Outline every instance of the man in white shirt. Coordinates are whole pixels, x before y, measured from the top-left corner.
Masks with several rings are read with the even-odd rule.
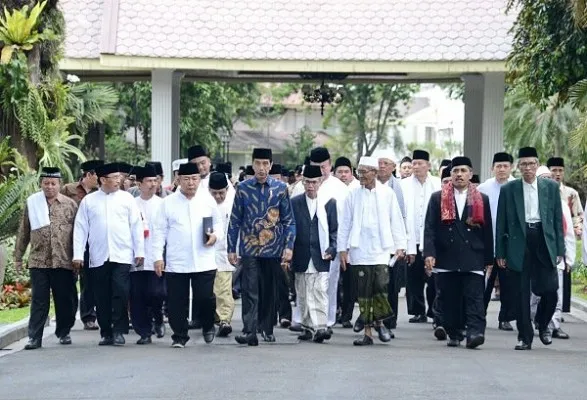
[[[414,150],[412,158],[412,176],[401,180],[401,188],[404,196],[406,211],[406,227],[408,234],[408,260],[406,293],[408,314],[413,316],[408,322],[413,323],[426,323],[428,317],[434,318],[433,305],[436,294],[434,277],[426,272],[420,247],[423,234],[425,217],[430,197],[433,193],[441,189],[440,178],[432,176],[429,172],[430,168],[429,153],[423,150]],[[425,302],[424,289],[427,284]],[[428,305],[428,312],[426,312],[426,301]]]
[[[165,268],[168,291],[167,303],[169,324],[173,331],[172,340],[172,348],[184,348],[188,340],[188,315],[190,290],[190,280],[202,327],[203,336],[206,343],[211,343],[215,337],[214,318],[216,303],[213,288],[217,269],[216,265],[214,245],[218,237],[224,235],[222,220],[215,201],[204,188],[199,188],[200,176],[197,166],[193,163],[181,164],[179,171],[180,190],[165,198],[157,214],[153,238],[153,258],[155,262],[155,271],[160,276]],[[165,248],[166,260],[162,259]],[[196,192],[203,190],[202,195]]]
[[[323,147],[313,148],[310,154],[310,165],[315,165],[320,167],[323,179],[319,191],[321,196],[325,199],[336,198],[338,215],[341,215],[341,210],[349,190],[347,186],[340,180],[332,175],[332,166],[330,154],[327,148]],[[340,260],[336,257],[330,264],[328,297],[329,299],[328,324],[328,332],[332,335],[332,326],[334,326],[337,320],[338,307],[337,303],[338,293],[338,284],[340,276]]]
[[[515,350],[531,350],[534,333],[532,325],[530,309],[530,296],[531,292],[541,297],[535,320],[539,329],[539,338],[544,345],[550,345],[552,341],[552,331],[548,327],[556,308],[557,299],[558,279],[556,266],[564,259],[565,250],[561,199],[558,185],[554,181],[536,177],[538,158],[536,149],[529,147],[519,149],[518,167],[522,173],[522,179],[514,180],[501,187],[496,220],[496,235],[495,256],[498,267],[512,270],[512,277],[516,290],[518,341]]]
[[[406,156],[401,160],[400,165],[400,177],[401,179],[405,179],[411,177],[412,173],[412,160],[410,157]]]
[[[442,325],[449,337],[448,347],[458,347],[463,339],[461,327],[466,326],[466,348],[475,348],[483,344],[486,324],[483,300],[484,278],[484,268],[493,264],[493,233],[490,206],[488,197],[477,190],[470,182],[472,175],[472,165],[469,158],[459,156],[451,159],[451,182],[446,183],[441,190],[432,194],[427,210],[424,237],[425,244],[423,250],[426,267],[429,273],[436,272],[436,282],[438,286],[438,301],[441,305]],[[462,309],[464,305],[464,320],[462,320]]]
[[[116,345],[121,346],[125,344],[124,334],[128,332],[128,305],[130,286],[130,264],[141,267],[144,262],[144,240],[143,225],[137,205],[132,195],[120,189],[121,177],[118,163],[112,163],[95,168],[101,189],[89,194],[81,201],[75,222],[74,233],[74,248],[73,263],[75,268],[82,267],[85,245],[89,242],[90,276],[95,291],[97,318],[102,339],[99,345]]]
[[[328,299],[327,293],[330,265],[330,261],[336,257],[337,215],[335,198],[326,200],[318,194],[322,178],[319,166],[305,166],[303,174],[304,195],[296,196],[291,200],[292,208],[296,224],[296,236],[291,269],[295,272],[296,299],[300,314],[300,319],[304,332],[299,336],[299,340],[312,340],[318,344],[332,337],[327,331]]]
[[[564,260],[557,265],[559,287],[557,291],[557,303],[554,315],[548,326],[552,331],[552,337],[560,339],[569,339],[569,335],[562,330],[561,326],[563,302],[563,286],[564,282],[563,273],[570,271],[575,262],[576,252],[576,240],[571,211],[567,203],[561,199],[562,211],[564,220],[565,250],[565,255]],[[553,179],[553,175],[547,166],[539,166],[536,174],[538,178]],[[538,305],[541,298],[531,293],[531,315],[533,320],[536,314]]]
[[[233,316],[235,305],[234,299],[232,295],[232,285],[233,273],[235,269],[228,260],[227,253],[227,235],[222,235],[218,239],[215,245],[217,270],[214,285],[214,292],[216,299],[216,315],[215,319],[219,326],[218,337],[226,337],[232,332],[231,321]],[[234,201],[234,197],[227,196],[229,184],[227,177],[223,172],[214,172],[210,174],[209,185],[209,191],[217,204],[224,232],[227,232],[230,216]]]
[[[136,343],[140,345],[150,344],[153,330],[158,338],[163,338],[165,331],[162,309],[164,300],[166,296],[166,287],[164,277],[157,275],[154,270],[154,262],[152,250],[152,235],[156,215],[163,201],[156,193],[159,186],[157,172],[150,164],[143,167],[137,167],[134,171],[140,192],[140,196],[135,198],[140,213],[143,226],[143,234],[145,242],[145,262],[140,266],[132,265],[130,277],[131,281],[130,304],[131,321],[134,330],[140,338]]]
[[[353,315],[354,307],[356,300],[356,291],[353,284],[352,270],[352,266],[349,264],[345,270],[341,272],[342,285],[341,286],[342,289],[339,295],[341,306],[341,311],[340,322],[343,328],[352,328],[353,326],[351,322]],[[340,157],[336,159],[334,167],[334,175],[344,183],[345,183],[350,190],[360,187],[360,182],[353,174],[353,169],[351,161],[346,157]]]
[[[498,279],[499,287],[500,311],[498,317],[498,329],[506,331],[514,331],[510,321],[515,320],[515,304],[513,303],[516,289],[511,286],[511,282],[509,278],[510,272],[506,269],[498,268],[495,263],[492,267],[487,269],[487,278],[484,299],[486,309],[488,307],[496,281]],[[488,196],[490,204],[493,227],[493,231],[494,245],[496,240],[495,236],[497,212],[500,192],[503,185],[512,180],[511,174],[513,162],[513,157],[509,154],[505,152],[499,152],[494,154],[493,158],[492,171],[494,177],[488,179],[478,187],[478,190]]]
[[[387,298],[389,277],[388,264],[392,254],[399,258],[404,256],[407,243],[407,238],[400,208],[392,188],[377,182],[378,159],[371,157],[362,157],[359,163],[358,172],[362,187],[352,190],[345,201],[339,223],[337,245],[343,270],[349,263],[353,265],[353,272],[357,288],[357,296],[360,310],[365,326],[365,335],[360,339],[355,340],[353,344],[358,346],[373,345],[371,329],[375,327],[382,342],[391,341],[391,332],[382,322],[392,317],[396,310],[392,310]]]

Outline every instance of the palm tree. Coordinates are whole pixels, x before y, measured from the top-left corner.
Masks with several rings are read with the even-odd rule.
[[[504,133],[506,145],[510,150],[526,146],[532,146],[537,148],[540,154],[562,156],[571,134],[579,122],[579,114],[570,104],[561,105],[556,95],[551,98],[544,109],[530,102],[522,89],[509,91],[506,95],[505,102],[504,127]]]

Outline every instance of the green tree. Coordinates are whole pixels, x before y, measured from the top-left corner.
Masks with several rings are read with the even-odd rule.
[[[296,165],[303,164],[305,157],[308,156],[311,150],[315,145],[316,136],[309,128],[305,127],[299,131],[292,135],[292,139],[288,141],[287,146],[284,152],[284,161],[286,165]]]
[[[515,7],[519,12],[513,28],[514,37],[513,48],[508,60],[510,79],[515,86],[521,86],[528,94],[528,99],[546,108],[554,95],[558,94],[557,101],[563,103],[567,102],[569,89],[578,81],[587,77],[587,43],[585,33],[576,22],[582,20],[582,11],[584,11],[584,0],[573,1],[577,7],[570,7],[571,0],[508,0],[508,9]]]
[[[579,113],[569,105],[561,105],[556,95],[550,98],[544,109],[530,102],[529,95],[520,87],[519,89],[507,91],[505,101],[504,124],[504,139],[507,149],[512,152],[521,147],[528,146],[536,147],[540,155],[549,156],[565,156],[567,145],[571,134],[579,122]]]
[[[390,145],[389,131],[392,131],[392,139],[397,136],[393,131],[394,127],[400,124],[402,114],[400,105],[406,107],[413,94],[417,91],[419,85],[403,84],[345,84],[343,90],[343,99],[340,103],[329,109],[324,121],[324,127],[328,126],[335,118],[340,125],[343,133],[337,138],[341,147],[352,147],[356,155],[356,162],[362,155],[370,155],[380,145]],[[398,146],[394,142],[394,148]]]

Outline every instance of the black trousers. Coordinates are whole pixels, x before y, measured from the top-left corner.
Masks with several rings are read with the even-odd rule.
[[[436,294],[434,276],[428,276],[425,271],[424,260],[418,244],[417,251],[414,263],[407,266],[407,279],[406,292],[408,315],[427,315],[433,319],[433,305]],[[428,285],[426,292],[426,299],[425,301],[424,290],[426,284]],[[428,313],[426,313],[426,304],[428,304]]]
[[[273,267],[277,269],[274,272],[276,278],[275,282],[276,294],[276,304],[277,316],[276,320],[279,321],[283,319],[292,320],[292,310],[291,303],[289,299],[290,281],[290,277],[288,272],[284,271],[279,262],[278,264]]]
[[[443,299],[440,294],[441,290],[440,286],[438,283],[438,272],[432,275],[431,279],[434,283],[434,295],[435,295],[432,307],[433,321],[436,326],[443,326]],[[462,306],[460,309],[462,315],[464,312]],[[433,290],[431,288],[430,292]]]
[[[499,278],[500,292],[500,309],[498,317],[498,322],[507,322],[515,320],[515,305],[512,303],[515,301],[516,287],[512,287],[512,271],[504,268],[499,268],[495,262],[488,280],[487,285],[485,289],[484,300],[486,310],[487,310],[491,297],[492,292],[494,288],[496,278]]]
[[[166,296],[166,291],[165,276],[159,277],[152,271],[136,271],[130,273],[131,286],[130,297],[130,306],[131,320],[133,328],[138,335],[142,337],[151,335],[152,329],[152,322],[158,325],[163,324],[163,315],[162,310],[163,302]]]
[[[461,340],[461,332],[463,325],[463,321],[466,326],[468,337],[474,336],[485,333],[486,323],[486,314],[483,300],[484,286],[484,276],[468,272],[441,272],[436,274],[436,278],[439,289],[439,299],[442,305],[442,324],[451,339]],[[462,319],[463,311],[464,306],[464,312],[465,320]]]
[[[56,326],[55,335],[60,338],[70,333],[75,321],[75,312],[72,311],[71,300],[76,293],[75,280],[75,275],[73,271],[62,268],[30,268],[30,278],[32,289],[32,298],[30,310],[30,317],[28,327],[28,334],[29,338],[41,340],[43,336],[44,327],[48,317],[50,308],[50,295],[52,292],[55,309],[56,317]]]
[[[523,268],[521,272],[512,271],[513,287],[517,289],[518,296],[515,302],[516,306],[516,318],[518,333],[518,339],[528,344],[532,343],[534,335],[534,330],[532,325],[530,309],[530,297],[532,292],[541,297],[537,309],[535,320],[541,330],[547,329],[556,309],[558,282],[558,273],[556,267],[551,264],[542,229],[536,229],[526,228],[526,245]]]
[[[128,307],[130,287],[130,264],[125,264],[115,263],[107,261],[105,264],[99,267],[90,268],[89,272],[94,291],[96,307],[97,319],[100,329],[100,333],[102,337],[110,337],[114,334],[123,334],[128,333],[129,322],[128,319]]]
[[[570,313],[571,303],[572,281],[572,277],[571,272],[563,271],[563,295],[562,312]]]
[[[389,269],[388,297],[388,301],[390,305],[393,312],[392,317],[384,321],[384,324],[389,328],[392,326],[397,324],[398,310],[399,297],[400,285],[399,279],[401,271],[397,264],[395,266]]]
[[[351,321],[352,320],[354,308],[356,300],[356,283],[353,279],[352,270],[352,266],[347,264],[347,269],[341,272],[342,284],[341,309],[341,322]]]
[[[276,300],[275,272],[280,267],[280,258],[242,257],[241,287],[242,293],[242,307],[243,333],[257,333],[260,329],[268,334],[273,334],[276,312],[275,308]]]
[[[216,300],[213,289],[216,274],[216,270],[195,273],[175,273],[167,272],[165,275],[167,286],[167,300],[169,325],[173,331],[172,340],[186,342],[189,340],[188,329],[188,319],[190,287],[191,282],[192,293],[198,310],[198,315],[204,331],[212,329],[214,325],[214,320],[216,305]]]

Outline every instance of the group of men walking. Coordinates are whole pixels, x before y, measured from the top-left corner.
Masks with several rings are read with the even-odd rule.
[[[565,277],[574,261],[575,237],[582,234],[582,209],[577,193],[562,183],[564,160],[551,157],[547,167],[540,167],[535,148],[520,148],[518,158],[519,179],[512,179],[513,156],[498,152],[493,159],[493,177],[480,185],[474,184],[471,159],[461,156],[443,162],[437,178],[430,173],[429,153],[417,149],[396,168],[393,154],[384,150],[358,160],[355,179],[352,162],[343,156],[332,163],[329,151],[324,146],[313,149],[300,172],[299,181],[289,185],[272,175],[273,156],[270,148],[254,148],[249,176],[234,187],[225,165],[212,172],[209,155],[202,146],[192,146],[186,159],[174,162],[174,185],[167,190],[161,186],[163,170],[160,163],[150,162],[142,167],[92,161],[82,164],[82,180],[62,187],[59,169],[45,168],[41,173],[41,191],[28,198],[14,254],[18,267],[28,244],[32,244],[28,262],[33,290],[28,349],[41,347],[44,322],[49,310],[49,290],[53,291],[57,323],[56,333],[61,344],[71,344],[70,333],[78,306],[76,275],[81,278],[80,315],[85,329],[100,329],[101,345],[124,345],[130,319],[142,345],[165,335],[164,309],[168,318],[174,348],[185,347],[195,320],[206,343],[232,333],[233,282],[238,275],[242,297],[243,331],[234,338],[239,344],[256,346],[260,341],[275,342],[274,328],[278,323],[299,333],[299,340],[320,343],[331,339],[335,323],[364,333],[352,343],[357,346],[372,345],[375,332],[380,341],[389,342],[397,325],[399,291],[404,279],[410,323],[434,322],[434,336],[454,348],[464,341],[469,349],[485,343],[486,311],[495,281],[499,281],[501,305],[499,329],[513,330],[510,322],[516,319],[518,332],[517,350],[531,350],[535,323],[541,342],[548,346],[554,337],[569,338],[560,326]],[[296,294],[293,314],[288,297],[289,288]],[[355,301],[361,314],[351,323]],[[138,185],[122,190],[131,176]]]

